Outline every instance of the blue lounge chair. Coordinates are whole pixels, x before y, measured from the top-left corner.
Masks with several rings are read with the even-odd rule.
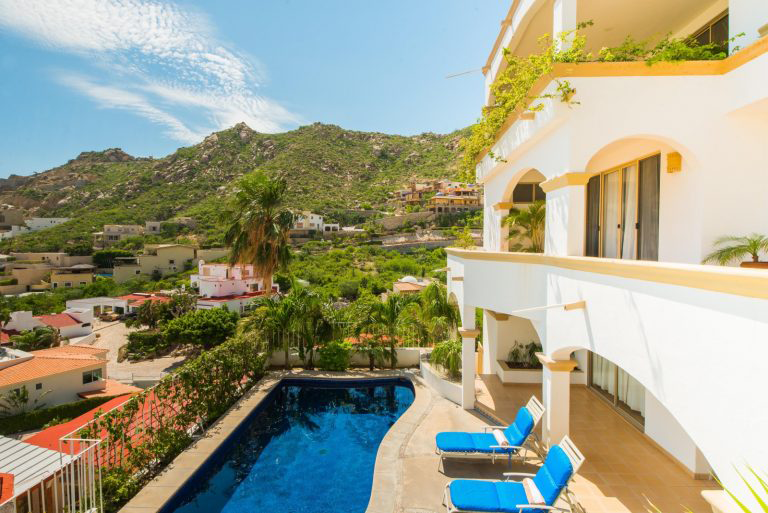
[[[536,474],[518,473],[504,473],[505,481],[496,481],[461,479],[452,481],[445,488],[443,502],[447,509],[447,513],[468,512],[536,513],[548,511],[573,511],[573,501],[567,488],[568,483],[584,461],[584,457],[566,435],[561,442],[550,449],[543,465]],[[532,504],[521,479],[530,478],[528,485],[544,502]],[[570,509],[553,506],[556,502],[563,495]],[[520,481],[511,480],[512,477],[520,478]]]
[[[497,456],[507,456],[510,460],[513,456],[528,457],[528,450],[537,453],[537,438],[533,431],[544,413],[544,407],[536,397],[532,396],[525,407],[520,408],[513,423],[509,426],[486,426],[483,433],[453,432],[441,432],[436,435],[436,451],[441,457],[440,464],[447,457],[474,458],[490,458],[494,463]]]

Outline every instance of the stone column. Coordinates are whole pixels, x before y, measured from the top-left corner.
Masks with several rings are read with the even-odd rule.
[[[578,366],[576,360],[554,360],[540,352],[536,354],[543,366],[542,394],[545,411],[542,421],[542,440],[546,447],[559,443],[562,438],[569,433],[570,395],[570,372]]]
[[[479,333],[479,330],[472,328],[462,328],[458,330],[462,340],[462,407],[466,410],[471,410],[475,408],[475,389],[476,365],[475,340]]]

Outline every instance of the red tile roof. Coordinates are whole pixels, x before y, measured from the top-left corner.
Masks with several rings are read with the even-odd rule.
[[[12,498],[14,494],[14,477],[12,474],[4,473],[0,473],[0,505]]]
[[[171,301],[171,298],[166,296],[151,295],[145,294],[137,294],[136,293],[117,297],[119,299],[126,300],[133,305],[140,305],[147,301],[155,301],[166,302]]]
[[[15,330],[9,330],[3,329],[1,330],[0,331],[0,344],[6,344],[10,343],[10,337],[18,334],[21,333]]]
[[[55,328],[59,328],[71,326],[80,326],[82,323],[69,314],[63,313],[57,314],[36,316],[35,319],[36,319],[47,325]]]
[[[78,394],[81,398],[106,397],[113,397],[128,394],[133,394],[141,392],[143,389],[135,386],[122,383],[110,379],[106,379],[105,382],[106,387],[104,389],[82,392]]]
[[[0,387],[23,383],[49,376],[106,363],[105,356],[108,350],[104,349],[73,345],[52,348],[30,352],[35,357],[0,370]]]
[[[89,411],[80,416],[65,423],[50,427],[24,440],[24,442],[41,447],[58,451],[59,449],[59,439],[64,436],[84,426],[93,419],[97,411],[106,412],[111,410],[116,407],[121,405],[131,398],[132,394],[127,394],[122,396],[116,397]],[[68,447],[65,452],[69,451]]]

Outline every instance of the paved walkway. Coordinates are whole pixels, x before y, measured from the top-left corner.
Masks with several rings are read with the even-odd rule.
[[[148,379],[158,379],[165,373],[174,368],[184,361],[186,357],[182,356],[171,356],[136,362],[125,361],[118,363],[117,360],[119,348],[128,342],[127,337],[129,333],[136,330],[135,328],[127,328],[123,322],[109,322],[95,321],[94,330],[99,336],[92,346],[108,349],[107,376],[120,381],[131,382],[134,378],[143,380]]]
[[[701,490],[719,488],[714,481],[693,479],[688,472],[639,430],[611,408],[593,392],[584,386],[572,386],[571,391],[570,437],[585,456],[586,460],[571,488],[578,498],[581,505],[590,513],[614,512],[619,513],[649,511],[648,500],[665,513],[678,513],[689,509],[695,513],[712,511],[709,505],[701,496]],[[503,385],[495,375],[483,375],[477,381],[477,400],[481,407],[490,411],[497,417],[506,422],[513,420],[517,411],[533,394],[541,399],[541,385]]]

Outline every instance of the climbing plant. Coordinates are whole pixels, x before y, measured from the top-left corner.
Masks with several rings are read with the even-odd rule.
[[[483,109],[482,116],[472,127],[470,135],[460,141],[463,153],[460,165],[461,180],[474,182],[475,166],[480,155],[492,146],[505,123],[514,112],[537,111],[543,109],[543,103],[536,101],[548,98],[555,98],[570,105],[577,104],[573,99],[575,90],[567,80],[557,80],[556,94],[549,93],[538,95],[532,93],[534,86],[547,75],[551,74],[556,63],[645,61],[649,66],[661,62],[674,62],[694,60],[716,60],[725,58],[730,54],[740,49],[732,43],[744,34],[738,34],[727,41],[728,45],[719,43],[701,44],[691,38],[675,38],[668,35],[653,46],[647,41],[638,41],[629,36],[618,46],[602,48],[596,55],[585,51],[586,38],[581,32],[585,27],[593,25],[591,21],[580,23],[575,30],[562,32],[553,38],[546,34],[539,38],[539,52],[524,56],[515,55],[506,48],[502,52],[507,67],[500,71],[490,89],[493,103]],[[488,155],[492,158],[501,160],[490,151]]]

